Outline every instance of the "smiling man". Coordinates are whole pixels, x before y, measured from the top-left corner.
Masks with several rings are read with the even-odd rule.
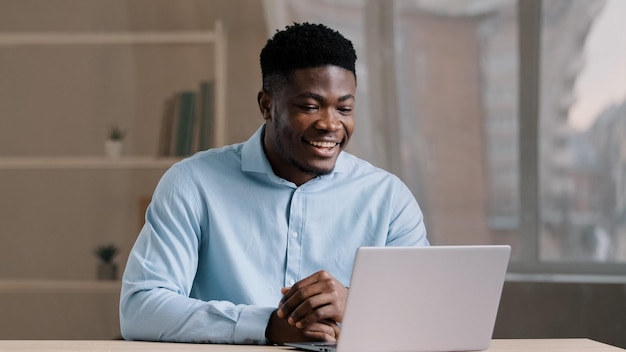
[[[201,152],[176,164],[166,172],[157,187],[146,213],[146,222],[130,254],[123,278],[120,308],[121,329],[125,339],[219,343],[279,343],[305,341],[334,341],[338,340],[356,248],[363,246],[428,246],[422,214],[411,192],[398,178],[344,151],[355,128],[354,108],[356,101],[356,56],[352,43],[339,33],[323,25],[293,24],[273,35],[260,54],[263,84],[256,101],[265,122],[247,142]]]

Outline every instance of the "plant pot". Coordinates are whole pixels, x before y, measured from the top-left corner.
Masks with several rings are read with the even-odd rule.
[[[123,142],[120,140],[106,140],[105,143],[105,155],[110,158],[117,158],[121,157],[123,148]]]
[[[97,278],[100,280],[117,280],[117,273],[118,271],[117,264],[113,263],[101,263],[98,265],[97,272]]]

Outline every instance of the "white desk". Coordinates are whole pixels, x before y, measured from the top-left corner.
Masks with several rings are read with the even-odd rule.
[[[288,347],[238,345],[183,344],[151,342],[113,341],[67,340],[0,340],[0,351],[97,351],[192,351],[215,352],[275,352],[296,351]],[[487,351],[492,352],[614,352],[625,350],[588,339],[495,339]]]

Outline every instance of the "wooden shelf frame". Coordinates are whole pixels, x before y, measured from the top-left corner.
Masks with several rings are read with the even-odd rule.
[[[45,294],[72,293],[82,293],[95,294],[104,293],[119,294],[121,287],[121,280],[79,280],[57,279],[0,279],[0,294],[9,294],[13,293],[26,294],[34,294],[32,293]]]
[[[182,158],[179,157],[164,157],[160,158],[154,157],[123,157],[117,158],[81,156],[60,156],[58,157],[0,157],[0,170],[71,170],[108,169],[161,169],[169,167]]]
[[[0,46],[53,45],[122,45],[145,44],[191,44],[214,43],[218,41],[219,34],[214,31],[179,31],[175,32],[157,31],[129,32],[127,31],[107,31],[103,32],[85,32],[81,33],[71,32],[30,32],[0,33]]]

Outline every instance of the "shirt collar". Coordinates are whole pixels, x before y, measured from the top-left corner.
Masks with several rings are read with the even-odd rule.
[[[257,131],[243,144],[241,157],[242,159],[242,171],[247,172],[256,172],[274,175],[274,173],[268,160],[263,150],[262,143],[262,139],[265,123],[257,129]],[[349,171],[350,158],[346,152],[342,151],[337,160],[334,170],[328,175],[321,176],[323,179],[331,177],[337,173],[345,173]]]

